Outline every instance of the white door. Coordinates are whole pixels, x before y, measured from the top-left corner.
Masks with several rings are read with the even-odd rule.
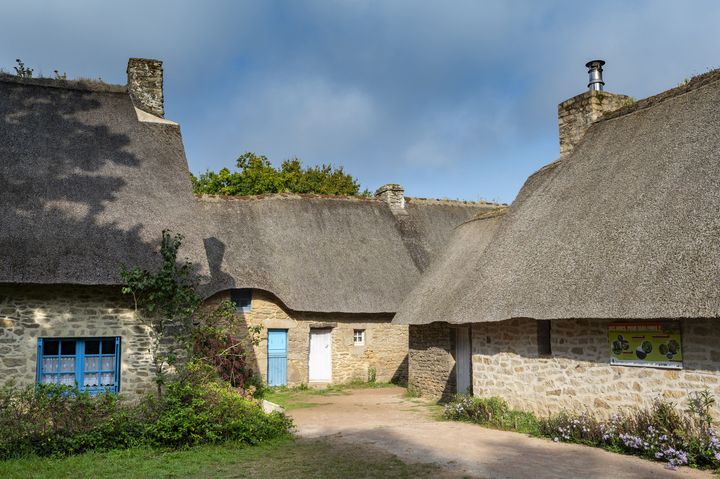
[[[310,335],[309,374],[309,382],[331,382],[332,376],[331,343],[331,330],[327,329],[320,329],[312,330],[311,328]]]
[[[456,376],[457,392],[461,394],[471,393],[471,358],[469,327],[458,327],[456,330]]]

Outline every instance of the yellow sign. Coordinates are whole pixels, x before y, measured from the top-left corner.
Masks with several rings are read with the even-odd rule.
[[[609,328],[610,363],[618,365],[655,367],[659,368],[682,369],[682,347],[679,323],[610,323]]]

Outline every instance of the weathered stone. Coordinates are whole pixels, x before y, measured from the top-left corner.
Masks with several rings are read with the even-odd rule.
[[[609,364],[608,325],[614,321],[607,319],[579,320],[557,320],[553,322],[551,340],[552,358],[538,358],[536,322],[530,319],[514,319],[509,321],[472,324],[472,351],[473,390],[476,395],[504,397],[512,407],[544,414],[566,410],[585,411],[589,405],[604,415],[625,407],[648,406],[657,396],[664,396],[686,407],[686,400],[691,392],[710,388],[720,398],[720,374],[717,361],[712,353],[716,348],[705,344],[720,344],[720,330],[711,326],[714,320],[682,319],[683,370],[673,370],[645,367],[632,367]],[[445,323],[410,326],[410,383],[424,395],[438,397],[454,393],[454,345],[451,341],[452,327]]]
[[[237,315],[237,336],[243,339],[249,365],[254,371],[258,371],[263,379],[267,381],[267,329],[288,329],[288,385],[292,386],[309,383],[308,366],[311,328],[331,329],[332,383],[344,383],[354,380],[367,381],[373,369],[376,381],[386,382],[391,380],[405,382],[407,375],[408,326],[390,324],[393,315],[383,314],[355,314],[298,312],[289,310],[271,293],[254,289],[250,312]],[[223,300],[229,299],[229,292],[222,292],[209,299],[205,307],[213,307]],[[365,345],[354,346],[353,333],[357,329],[365,330]],[[248,330],[252,326],[262,326],[258,344],[253,345]]]

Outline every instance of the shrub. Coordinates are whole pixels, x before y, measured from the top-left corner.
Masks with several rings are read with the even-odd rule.
[[[510,409],[506,401],[498,397],[483,398],[465,395],[459,395],[445,406],[443,415],[447,419],[465,421],[507,430],[514,430],[534,434],[538,431],[538,420],[532,413]]]
[[[74,388],[60,385],[47,384],[18,388],[8,385],[0,389],[0,458],[17,457],[33,453],[40,455],[58,455],[79,453],[92,449],[109,449],[136,445],[142,429],[140,422],[114,395],[104,394],[93,397]]]
[[[287,434],[292,426],[291,420],[281,413],[264,414],[258,403],[245,396],[235,388],[222,381],[197,382],[191,379],[170,384],[163,397],[149,396],[143,404],[149,419],[145,437],[151,445],[175,447],[230,441],[251,445]]]
[[[32,454],[43,456],[63,456],[93,450],[120,449],[137,446],[171,447],[175,448],[228,441],[251,445],[288,434],[292,426],[291,420],[281,413],[264,414],[258,402],[243,395],[241,391],[220,380],[199,381],[201,373],[185,374],[167,385],[166,393],[161,396],[149,395],[138,403],[128,404],[119,397],[111,394],[90,395],[68,386],[43,385],[20,388],[6,386],[0,389],[0,460]]]
[[[550,438],[557,442],[570,442],[605,448],[614,451],[666,462],[668,468],[686,465],[716,469],[720,467],[720,440],[710,412],[716,400],[708,390],[690,394],[688,410],[681,410],[673,403],[658,397],[649,407],[628,409],[606,418],[600,418],[588,412],[573,413],[566,412],[539,419],[530,413],[511,410],[503,399],[498,397],[482,398],[467,396],[458,396],[444,407],[444,418],[472,422],[491,427],[520,431]]]

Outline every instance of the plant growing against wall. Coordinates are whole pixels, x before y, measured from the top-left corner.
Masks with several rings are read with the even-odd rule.
[[[241,390],[248,389],[250,395],[256,394],[257,382],[254,372],[248,367],[242,339],[234,334],[240,330],[235,304],[227,300],[221,302],[217,308],[211,310],[198,313],[189,336],[189,345],[190,353],[196,361],[200,361],[212,366],[221,379],[228,382],[231,386]],[[253,345],[259,345],[261,326],[251,326],[247,328],[248,342]]]
[[[179,234],[172,235],[170,231],[163,230],[160,251],[162,263],[159,269],[153,272],[137,267],[129,269],[123,266],[121,276],[125,284],[122,289],[123,294],[132,295],[138,317],[149,327],[151,334],[150,354],[152,358],[158,395],[162,395],[163,387],[167,380],[168,372],[176,362],[178,350],[176,339],[187,334],[190,320],[201,302],[201,296],[195,291],[201,277],[195,273],[191,262],[178,262],[178,251],[182,244],[183,236]]]

